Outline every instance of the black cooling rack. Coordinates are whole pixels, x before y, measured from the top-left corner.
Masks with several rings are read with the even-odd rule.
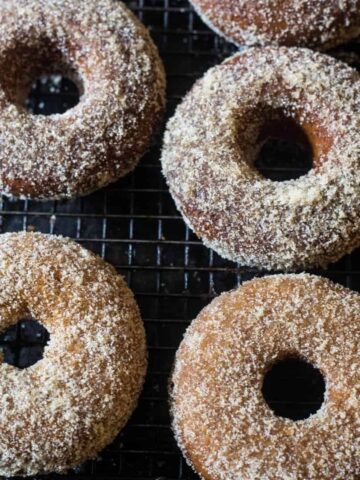
[[[149,369],[145,386],[138,408],[127,426],[111,446],[105,449],[96,460],[90,462],[64,477],[70,479],[133,480],[137,479],[186,480],[198,478],[186,465],[175,443],[169,424],[167,384],[175,353],[188,324],[213,297],[240,284],[244,281],[266,273],[238,266],[222,259],[218,255],[204,247],[185,225],[175,207],[162,176],[159,161],[161,139],[160,135],[153,147],[134,172],[117,183],[86,198],[63,202],[1,201],[1,232],[32,230],[69,236],[113,264],[125,277],[136,295],[146,326],[149,351]],[[196,80],[209,68],[234,52],[235,48],[214,34],[203,25],[186,0],[133,0],[125,2],[149,28],[160,50],[168,75],[168,117],[172,114],[176,105]],[[1,337],[1,341],[9,362],[23,366],[39,355],[39,347],[46,342],[46,335],[30,322],[25,321]],[[54,110],[61,111],[74,103],[73,85],[58,79],[50,86],[43,81],[37,83],[29,101],[29,106],[35,113],[48,113]],[[301,173],[306,166],[297,150],[279,156],[278,150],[285,146],[269,144],[264,152],[260,168],[271,177],[281,179]],[[317,272],[355,290],[360,290],[359,253],[355,253],[323,272]],[[300,418],[310,399],[299,394],[298,403],[292,398],[292,408]],[[285,394],[273,398],[273,404],[286,406],[288,399]],[[355,47],[350,47],[339,53],[347,58],[347,51],[356,51]],[[57,479],[65,476],[51,475],[37,478]],[[280,384],[286,387],[285,375],[280,380]],[[303,372],[298,370],[295,374],[301,377]],[[274,159],[274,148],[278,152]]]

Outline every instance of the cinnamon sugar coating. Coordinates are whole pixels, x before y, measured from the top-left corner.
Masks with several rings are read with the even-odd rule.
[[[327,56],[304,49],[280,47],[251,48],[234,56],[209,71],[193,87],[168,123],[162,155],[162,167],[173,197],[185,220],[206,245],[224,257],[244,265],[270,269],[299,269],[329,264],[360,245],[360,76],[356,70]],[[266,137],[272,134],[272,130],[289,131],[294,124],[299,126],[311,146],[313,155],[313,168],[305,175],[295,180],[279,182],[264,178],[253,165]]]
[[[133,169],[148,147],[155,127],[159,124],[164,106],[165,79],[162,64],[157,51],[146,29],[122,2],[107,0],[0,0],[0,191],[9,196],[40,199],[67,198],[84,195],[118,179]],[[69,77],[78,85],[81,95],[79,104],[61,115],[32,115],[23,107],[31,84],[39,75],[59,73]]]
[[[279,275],[246,282],[238,289],[220,296],[207,306],[191,324],[177,353],[173,378],[172,405],[173,425],[177,440],[188,461],[204,480],[279,480],[354,480],[360,477],[360,325],[359,321],[360,295],[322,278],[305,274],[297,275]],[[274,362],[290,355],[295,355],[310,362],[322,372],[326,383],[324,403],[317,412],[305,420],[295,421],[275,415],[262,397],[262,385],[265,374]]]
[[[66,471],[93,457],[111,442],[127,421],[135,406],[144,378],[147,360],[144,330],[137,305],[131,292],[115,269],[96,256],[68,239],[40,234],[15,233],[0,235],[0,322],[2,331],[22,318],[35,318],[49,330],[50,340],[44,351],[43,359],[27,369],[21,370],[4,363],[0,363],[0,475],[9,476],[18,475],[23,476]]]
[[[218,33],[234,43],[241,45],[265,45],[270,44],[306,47],[324,50],[360,37],[360,0],[354,0],[197,0],[190,0],[196,10],[207,25]]]

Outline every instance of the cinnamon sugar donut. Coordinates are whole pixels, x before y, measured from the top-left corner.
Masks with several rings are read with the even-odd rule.
[[[122,2],[109,0],[0,0],[0,191],[9,196],[40,199],[66,198],[84,195],[118,179],[133,169],[148,147],[151,136],[161,117],[164,105],[164,72],[157,50],[145,28]],[[42,74],[62,74],[75,81],[81,93],[80,103],[62,115],[40,116],[31,115],[24,107],[31,83]]]
[[[220,296],[204,309],[190,326],[178,351],[173,376],[172,410],[173,424],[178,442],[187,459],[204,480],[276,480],[280,479],[303,480],[354,480],[360,477],[360,406],[359,402],[360,380],[360,295],[320,277],[303,275],[280,275],[246,282],[238,289]],[[278,361],[294,355],[311,363],[321,371],[326,384],[324,402],[317,412],[305,420],[295,421],[275,415],[263,398],[262,389],[264,377],[269,368]]]
[[[228,40],[240,45],[259,45],[274,44],[288,46],[298,46],[325,49],[347,42],[360,36],[360,0],[231,0],[190,0],[196,10],[207,25]]]
[[[93,457],[110,442],[124,425],[135,407],[146,369],[146,350],[144,330],[136,303],[130,290],[114,269],[99,258],[68,239],[40,234],[21,233],[0,235],[0,321],[2,331],[23,318],[36,318],[50,332],[50,341],[45,348],[43,359],[23,371],[5,363],[0,364],[0,476],[33,475],[54,472],[62,473]]]
[[[293,269],[325,265],[338,259],[358,246],[360,242],[360,76],[356,70],[327,56],[304,49],[267,47],[252,49],[234,56],[208,72],[190,91],[167,126],[162,157],[163,170],[175,202],[189,225],[202,240],[222,256],[245,265],[271,269]],[[289,137],[301,142],[306,140],[312,149],[313,167],[307,174],[295,180],[280,182],[265,179],[253,165],[263,144],[269,136]]]

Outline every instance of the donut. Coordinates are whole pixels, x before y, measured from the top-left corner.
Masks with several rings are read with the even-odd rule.
[[[273,276],[246,282],[238,289],[220,296],[202,311],[188,329],[177,353],[172,382],[172,409],[173,425],[177,440],[188,461],[204,480],[273,480],[284,479],[331,480],[358,480],[360,473],[360,415],[359,402],[360,380],[360,295],[323,278],[306,274],[294,275]],[[318,411],[304,420],[295,421],[275,414],[266,402],[262,393],[263,382],[267,371],[277,362],[294,357],[307,361],[320,370],[326,384],[323,404]]]
[[[360,245],[360,136],[360,76],[356,70],[330,57],[304,49],[281,47],[255,47],[245,52],[237,54],[209,71],[192,88],[169,121],[164,139],[162,158],[163,171],[173,197],[186,222],[208,247],[212,248],[223,257],[247,266],[279,270],[300,269],[327,265]],[[313,167],[307,174],[299,178],[282,182],[266,179],[253,165],[261,148],[268,138],[274,136],[309,145],[312,153]]]
[[[71,241],[60,237],[31,233],[14,233],[0,235],[0,287],[1,331],[25,318],[34,318],[48,330],[50,338],[42,359],[30,367],[22,370],[1,361],[0,368],[0,476],[47,474],[51,472],[63,473],[92,457],[112,441],[128,419],[135,407],[145,374],[147,360],[144,329],[133,295],[115,269],[93,254]]]
[[[214,0],[190,0],[195,9],[205,23],[217,33],[234,43],[240,45],[276,45],[306,47],[324,50],[360,37],[360,0],[354,0]]]
[[[164,72],[157,50],[145,28],[122,2],[107,0],[0,0],[0,191],[11,197],[42,199],[70,198],[85,195],[118,179],[133,169],[140,158],[148,148],[154,130],[160,122],[164,106]],[[51,74],[62,74],[75,82],[81,95],[78,105],[61,115],[33,115],[25,109],[26,98],[34,79]]]

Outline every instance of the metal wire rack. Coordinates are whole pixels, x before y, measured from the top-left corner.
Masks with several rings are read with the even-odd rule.
[[[167,393],[167,383],[176,350],[188,324],[214,296],[264,272],[243,268],[222,259],[218,255],[204,247],[185,225],[175,207],[162,176],[159,161],[161,136],[133,174],[114,184],[85,198],[65,202],[1,201],[0,231],[32,230],[70,236],[117,267],[135,293],[145,322],[149,349],[149,371],[139,406],[128,425],[111,446],[104,450],[97,459],[88,463],[65,477],[69,479],[126,480],[156,479],[160,480],[188,480],[198,478],[186,465],[176,445],[170,426]],[[235,48],[207,29],[192,10],[187,0],[132,0],[125,2],[149,28],[160,50],[168,75],[168,117],[172,114],[175,106],[197,78],[209,68],[234,52]],[[46,335],[29,322],[22,322],[16,328],[2,336],[0,342],[9,351],[10,363],[27,363],[27,356],[38,355],[38,347],[46,343]],[[69,84],[61,85],[61,94],[40,81],[35,88],[29,106],[35,111],[44,113],[60,101],[60,109],[73,104],[74,94]],[[360,287],[359,252],[345,258],[325,272],[318,272],[356,290]],[[289,166],[276,165],[268,152],[261,168],[279,177],[302,170],[297,155],[293,155]],[[47,479],[65,478],[57,475],[49,475]]]

